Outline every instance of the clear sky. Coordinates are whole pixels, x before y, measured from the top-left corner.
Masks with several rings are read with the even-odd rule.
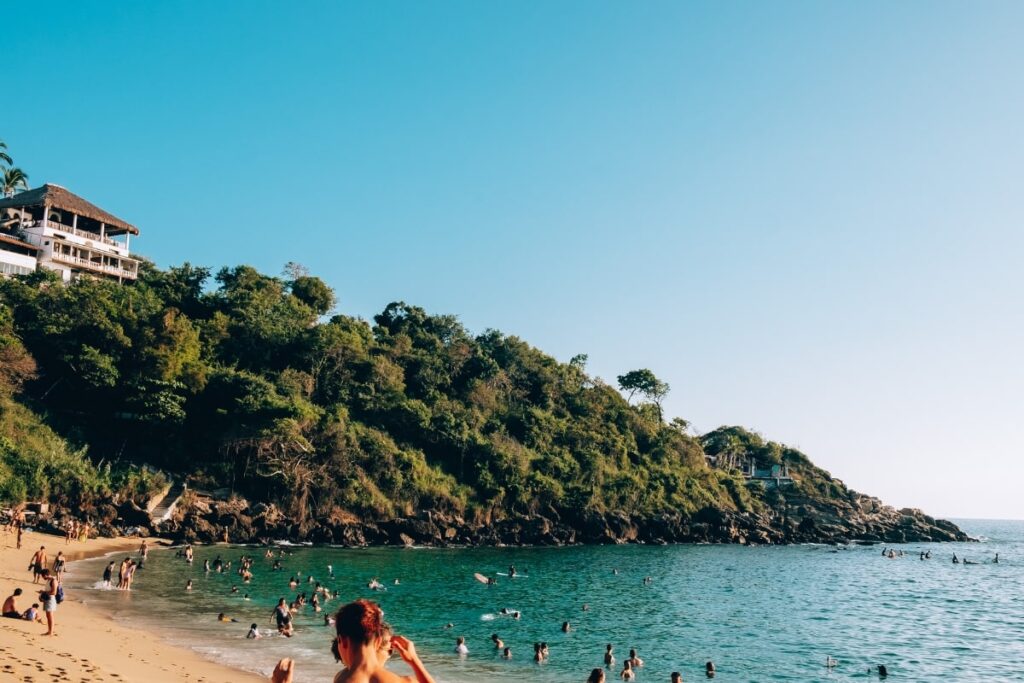
[[[369,317],[399,298],[437,313],[456,313],[473,332],[492,327],[519,335],[560,359],[588,352],[590,371],[606,379],[645,366],[673,385],[666,408],[703,430],[738,423],[800,448],[849,485],[890,502],[948,516],[1024,518],[1024,274],[1024,39],[1024,4],[1018,2],[784,3],[236,2],[74,2],[6,4],[1,135],[34,183],[59,183],[141,227],[136,249],[161,265],[249,263],[276,275],[290,259],[304,264],[336,288],[343,312]]]

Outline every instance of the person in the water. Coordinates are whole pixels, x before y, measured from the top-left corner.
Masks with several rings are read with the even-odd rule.
[[[258,628],[258,624],[252,623],[250,628],[247,634],[246,639],[258,639],[262,638]]]
[[[671,679],[670,683],[682,683],[682,678],[681,673],[677,672],[671,672]]]
[[[713,678],[716,673],[716,669],[714,663],[711,661],[707,661],[705,667],[705,673],[707,678]]]
[[[492,633],[491,639],[495,646],[495,649],[503,649],[504,645],[503,641],[499,638],[497,633]]]
[[[469,654],[468,648],[465,644],[465,637],[459,636],[456,640],[456,645],[454,649],[455,653],[461,656],[464,656]]]
[[[610,668],[614,666],[616,661],[613,652],[613,645],[609,643],[606,647],[606,651],[604,655],[604,662],[606,667]]]
[[[959,564],[959,559],[955,553],[954,552],[952,559],[952,563],[955,564]]]
[[[562,630],[564,633],[568,633],[571,631],[571,627],[570,622],[566,621],[562,623]]]
[[[186,583],[185,590],[190,592],[193,588],[193,582],[190,578]]]
[[[502,656],[505,659],[511,659],[512,657],[512,653],[510,648],[505,646]]]
[[[642,668],[644,665],[643,659],[639,658],[635,649],[630,649],[628,661],[632,667],[632,668],[637,669]]]
[[[514,565],[510,565],[508,570],[509,578],[517,576],[516,575],[516,570]]]
[[[591,671],[586,683],[605,683],[605,675],[603,670],[599,668],[596,668]]]
[[[635,680],[635,673],[628,659],[623,662],[623,669],[620,675],[622,680],[627,681],[631,681]]]

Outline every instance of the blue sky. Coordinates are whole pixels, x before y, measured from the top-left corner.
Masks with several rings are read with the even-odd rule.
[[[493,327],[520,336],[561,359],[588,352],[591,372],[608,379],[635,367],[649,367],[674,387],[666,408],[703,430],[739,423],[800,448],[848,484],[892,503],[950,516],[1024,518],[1022,439],[1024,319],[1022,158],[1024,6],[1018,3],[619,3],[53,2],[45,13],[26,4],[5,7],[5,99],[0,134],[34,183],[60,183],[142,228],[135,248],[161,265],[249,263],[276,274],[288,260],[301,262],[336,288],[344,312],[369,317],[399,298],[439,313],[456,313],[472,331]]]

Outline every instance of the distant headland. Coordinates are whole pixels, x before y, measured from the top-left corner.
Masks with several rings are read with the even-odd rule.
[[[350,545],[432,545],[713,542],[720,543],[966,541],[957,526],[910,509],[897,510],[849,489],[799,452],[739,427],[725,427],[697,436],[682,418],[665,419],[661,403],[671,388],[647,369],[626,370],[613,385],[589,374],[583,353],[563,364],[520,339],[492,329],[473,335],[452,315],[435,315],[403,302],[390,303],[372,322],[338,313],[336,295],[321,279],[292,263],[276,278],[244,265],[213,270],[188,264],[163,270],[128,250],[128,238],[139,229],[57,185],[47,185],[0,200],[0,261],[8,263],[0,290],[0,503],[40,502],[40,523],[60,524],[65,517],[88,519],[99,534],[157,533],[188,541],[260,542],[281,539]]]

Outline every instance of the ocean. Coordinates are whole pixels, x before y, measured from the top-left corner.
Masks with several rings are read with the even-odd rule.
[[[981,543],[896,545],[903,558],[882,558],[882,545],[750,547],[715,545],[436,549],[287,547],[282,571],[273,571],[261,548],[228,546],[197,547],[192,567],[170,550],[152,551],[131,592],[101,590],[99,582],[107,558],[73,563],[66,584],[69,593],[133,626],[161,632],[167,639],[239,668],[268,674],[281,656],[296,658],[300,683],[328,683],[339,668],[328,651],[333,631],[309,608],[297,618],[295,638],[276,636],[269,616],[278,599],[312,591],[309,575],[338,592],[327,611],[360,596],[378,601],[396,632],[411,638],[437,681],[584,681],[592,668],[602,666],[605,644],[613,643],[619,664],[633,647],[645,662],[636,680],[667,682],[675,670],[687,681],[704,679],[704,662],[714,661],[719,681],[837,681],[879,678],[874,668],[884,663],[892,681],[1024,681],[1024,522],[963,520],[957,522]],[[487,586],[473,579],[475,571],[493,577],[512,563],[522,576]],[[246,586],[234,571],[242,553],[256,557],[253,581]],[[202,560],[218,557],[235,562],[231,573],[204,573]],[[547,642],[551,656],[542,664],[533,663],[533,643]],[[512,649],[512,660],[502,659],[490,641],[494,632]],[[252,622],[273,636],[257,640],[244,639]],[[464,636],[471,654],[463,658],[454,654],[455,637]],[[371,591],[366,584],[376,576],[388,590]],[[501,614],[502,608],[522,612],[519,621]],[[952,564],[953,553],[978,564]],[[287,582],[301,573],[302,583],[293,591]],[[239,623],[218,622],[221,611]],[[921,561],[918,553],[929,550],[933,559]],[[833,669],[825,666],[827,656],[838,661]],[[188,578],[195,584],[191,593],[183,590]],[[621,663],[607,678],[618,680]]]

